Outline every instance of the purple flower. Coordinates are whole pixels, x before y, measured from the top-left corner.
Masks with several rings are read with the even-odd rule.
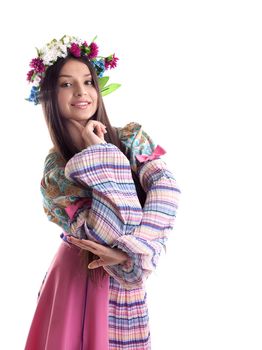
[[[30,63],[30,67],[32,68],[37,72],[42,73],[40,72],[45,72],[45,65],[43,64],[43,60],[39,58],[34,58]]]
[[[70,51],[71,54],[76,57],[80,57],[81,55],[81,50],[78,44],[74,43],[72,43],[69,51]]]
[[[27,81],[31,82],[31,79],[34,73],[34,69],[30,70],[27,74]]]
[[[97,57],[99,49],[98,50],[98,45],[94,42],[92,42],[89,47],[90,49],[90,53],[88,54],[88,58],[91,59],[95,58],[96,57]]]
[[[119,60],[116,56],[115,58],[115,54],[114,54],[106,58],[105,59],[105,69],[111,68],[109,69],[111,69],[116,67],[117,65],[117,61]]]

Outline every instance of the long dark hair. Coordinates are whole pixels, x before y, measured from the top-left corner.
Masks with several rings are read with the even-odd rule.
[[[55,147],[56,151],[60,153],[60,154],[66,162],[75,154],[79,151],[74,145],[68,132],[64,124],[59,110],[56,91],[57,87],[58,78],[61,70],[68,60],[76,60],[86,64],[90,71],[93,81],[94,86],[97,92],[98,97],[97,104],[97,109],[92,119],[102,123],[107,127],[107,132],[105,135],[105,141],[113,144],[121,149],[121,145],[115,129],[112,127],[106,112],[102,97],[100,93],[97,75],[93,65],[84,57],[77,58],[68,56],[65,59],[61,58],[53,65],[47,69],[45,77],[41,86],[40,98],[45,118],[49,131],[51,139]]]
[[[55,151],[59,153],[65,162],[66,162],[75,155],[79,151],[73,143],[69,134],[64,124],[59,110],[57,96],[57,90],[58,78],[61,70],[68,60],[76,60],[85,64],[89,68],[98,97],[97,102],[97,109],[95,113],[92,117],[93,120],[99,121],[106,126],[107,132],[105,135],[105,141],[113,144],[119,148],[123,153],[123,148],[119,139],[116,129],[112,127],[107,114],[99,88],[98,80],[96,72],[93,66],[87,58],[83,57],[76,58],[69,55],[65,58],[59,58],[56,63],[48,68],[44,79],[41,85],[40,99],[49,133],[52,141],[54,145]],[[135,183],[138,196],[142,205],[144,204],[145,198],[145,193],[141,186],[138,178],[134,172],[132,172],[133,178]],[[93,270],[87,270],[92,280],[96,281],[104,276],[106,273],[103,268],[98,268]],[[86,265],[99,257],[90,252],[83,250],[82,257]]]

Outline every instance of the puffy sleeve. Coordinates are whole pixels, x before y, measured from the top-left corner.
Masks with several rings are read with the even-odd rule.
[[[165,245],[167,234],[172,228],[177,207],[177,199],[179,191],[173,176],[168,170],[164,162],[160,160],[158,156],[154,156],[155,146],[147,134],[143,132],[139,124],[131,123],[125,128],[118,130],[121,142],[125,150],[126,156],[115,146],[111,144],[103,144],[90,146],[70,159],[65,168],[65,176],[69,179],[92,190],[92,205],[85,223],[87,237],[100,243],[121,249],[131,257],[128,265],[120,265],[106,266],[103,268],[125,288],[130,289],[141,286],[151,272],[155,269],[161,250]],[[139,177],[142,186],[148,195],[143,209],[138,199],[132,176],[131,169],[136,172]],[[151,158],[140,163],[137,159],[140,154]]]
[[[135,185],[134,184],[128,159],[115,145],[108,143],[90,146],[73,156],[67,163],[65,167],[65,176],[74,182],[91,189],[92,193],[92,204],[85,221],[86,237],[99,243],[112,246],[121,235],[127,235],[132,233],[133,229],[139,225],[142,219],[142,209],[136,193]]]
[[[112,247],[116,247],[126,252],[132,259],[132,264],[130,268],[126,269],[121,265],[108,266],[107,271],[116,279],[121,283],[127,285],[141,285],[156,267],[161,251],[166,248],[166,244],[168,236],[174,225],[177,210],[180,191],[173,175],[168,169],[166,164],[160,157],[162,151],[156,153],[156,149],[163,150],[158,146],[157,148],[151,138],[145,133],[140,125],[135,123],[130,123],[125,130],[120,130],[120,137],[130,158],[130,163],[132,168],[137,174],[141,184],[146,194],[146,199],[143,210],[141,223],[128,235],[121,235]]]

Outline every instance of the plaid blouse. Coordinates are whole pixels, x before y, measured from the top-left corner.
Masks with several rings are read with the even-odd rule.
[[[110,349],[150,349],[150,335],[144,283],[152,271],[156,268],[159,257],[166,244],[168,233],[172,230],[176,214],[179,192],[174,177],[159,156],[154,156],[155,144],[138,123],[130,123],[124,127],[117,129],[120,140],[125,150],[125,155],[114,145],[109,143],[90,146],[75,155],[66,163],[61,159],[57,153],[50,153],[46,159],[41,187],[44,209],[49,219],[57,224],[67,233],[82,238],[89,239],[101,244],[121,249],[129,255],[131,264],[125,265],[120,264],[103,267],[110,276],[109,301],[109,337]],[[142,208],[137,196],[136,190],[131,173],[131,169],[136,173],[146,194],[146,201]],[[79,202],[82,201],[81,207],[76,210],[73,216],[68,215],[67,208]],[[146,159],[142,162],[138,161],[139,155],[144,155]]]

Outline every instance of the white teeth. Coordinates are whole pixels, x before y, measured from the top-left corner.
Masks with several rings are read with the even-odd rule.
[[[73,105],[77,106],[86,106],[89,104],[86,102],[80,102]]]

